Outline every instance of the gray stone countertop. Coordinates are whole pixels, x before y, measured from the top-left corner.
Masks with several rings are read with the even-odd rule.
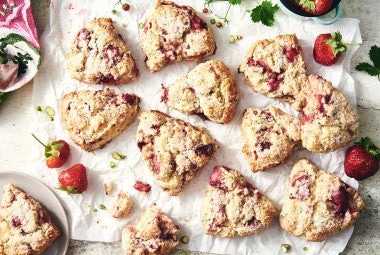
[[[370,47],[376,44],[380,47],[380,0],[357,0],[347,1],[342,0],[343,17],[359,18],[363,43],[352,59],[350,73],[355,78],[358,103],[358,111],[360,119],[360,136],[370,136],[376,144],[380,147],[380,81],[375,77],[371,77],[353,69],[360,62],[369,60],[368,55]],[[0,139],[1,143],[0,150],[0,171],[10,169],[21,171],[26,166],[29,145],[33,142],[31,136],[24,128],[32,119],[31,106],[32,83],[11,94],[4,104],[0,106]],[[380,254],[380,239],[379,235],[380,225],[379,211],[380,207],[380,194],[379,189],[380,173],[368,179],[360,182],[359,191],[367,204],[355,226],[354,233],[342,255],[357,254],[371,255]],[[85,255],[122,254],[120,242],[107,243],[71,240],[67,255]],[[31,0],[40,34],[45,26],[47,18],[46,11],[49,5],[50,0]],[[174,254],[180,254],[179,250]]]

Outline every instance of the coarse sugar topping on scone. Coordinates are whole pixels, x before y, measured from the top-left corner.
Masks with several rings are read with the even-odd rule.
[[[205,21],[203,21],[192,7],[188,6],[181,6],[169,1],[158,1],[155,10],[146,20],[144,24],[143,34],[141,40],[141,45],[146,57],[146,66],[152,72],[158,71],[168,64],[184,60],[197,61],[207,56],[214,54],[216,46],[212,31]]]
[[[246,160],[252,171],[261,171],[280,164],[296,150],[300,144],[300,126],[298,118],[297,118],[285,113],[279,109],[274,107],[270,107],[265,109],[253,108],[248,108],[243,115],[241,126],[241,130],[244,143],[242,151]]]
[[[172,220],[159,209],[154,206],[142,213],[138,222],[134,225],[127,224],[122,231],[122,246],[124,255],[139,255],[143,254],[160,255],[167,255],[176,247],[179,242],[178,235],[180,231],[180,227],[175,224]]]
[[[258,41],[252,45],[240,66],[239,71],[244,74],[245,79],[255,92],[293,104],[300,90],[301,85],[305,82],[307,71],[305,63],[303,58],[302,49],[295,34],[285,34],[277,36],[273,39],[266,39]]]
[[[143,159],[147,166],[162,188],[170,195],[176,195],[180,193],[188,182],[194,178],[215,153],[218,147],[216,140],[211,137],[205,128],[199,127],[195,127],[190,124],[179,119],[172,118],[168,115],[158,111],[146,111],[141,114],[136,136],[138,146],[142,154]]]
[[[26,193],[12,184],[7,184],[4,188],[4,192],[0,207],[0,251],[5,255],[21,255],[34,254],[39,255],[60,235],[60,231],[56,226],[48,212],[43,208],[41,204]]]
[[[98,83],[112,85],[124,84],[136,80],[139,73],[129,49],[126,43],[113,25],[112,19],[108,18],[95,18],[78,31],[72,43],[69,54],[67,56],[67,70],[72,78],[88,83]]]
[[[202,204],[201,215],[202,225],[206,234],[227,237],[245,236],[255,234],[265,229],[272,221],[276,213],[276,209],[273,203],[253,186],[236,170],[221,166],[216,166],[213,171],[210,177],[209,186]]]
[[[139,97],[133,94],[125,93],[118,93],[112,89],[106,88],[106,89],[94,91],[90,90],[85,90],[66,94],[63,98],[60,107],[60,112],[62,121],[72,140],[80,147],[87,151],[91,151],[103,146],[121,133],[129,124],[133,122],[136,117],[139,110]]]
[[[239,92],[234,75],[224,63],[220,60],[210,60],[197,66],[189,72],[176,80],[174,84],[163,88],[163,94],[162,99],[168,106],[188,115],[193,114],[198,115],[203,118],[220,123],[227,123],[233,119],[237,103],[239,99]]]
[[[359,125],[357,113],[353,107],[340,91],[333,87],[330,82],[317,75],[308,75],[308,81],[302,88],[299,98],[300,104],[302,108],[302,115],[300,120],[301,126],[301,137],[303,146],[310,151],[315,152],[329,152],[343,147],[356,138],[358,134],[358,127]]]
[[[283,207],[280,216],[280,224],[282,228],[293,235],[300,236],[310,241],[322,241],[335,234],[352,226],[359,217],[361,211],[364,207],[364,202],[358,192],[340,180],[340,178],[332,174],[322,170],[318,170],[310,161],[303,159],[295,164],[290,175],[290,180],[287,185]]]

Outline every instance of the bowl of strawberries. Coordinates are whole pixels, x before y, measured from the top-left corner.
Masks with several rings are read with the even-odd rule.
[[[282,6],[282,10],[286,13],[297,16],[303,18],[311,18],[317,22],[323,24],[330,24],[336,22],[340,17],[342,13],[341,6],[340,4],[341,0],[280,0]],[[333,11],[335,9],[335,15],[331,18],[321,17]]]

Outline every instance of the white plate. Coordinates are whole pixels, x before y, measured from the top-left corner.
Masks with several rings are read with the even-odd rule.
[[[19,188],[31,195],[31,197],[40,202],[43,206],[49,213],[60,230],[62,235],[54,241],[41,255],[65,255],[68,247],[69,237],[69,233],[68,220],[65,212],[60,202],[53,192],[44,184],[33,177],[19,172],[0,172],[0,194],[3,195],[3,188],[7,183],[12,183]]]

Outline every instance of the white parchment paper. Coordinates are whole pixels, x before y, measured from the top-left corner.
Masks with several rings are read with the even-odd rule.
[[[357,48],[351,47],[336,65],[329,67],[322,66],[314,62],[312,55],[313,42],[318,34],[340,30],[345,42],[362,43],[357,19],[340,19],[337,23],[327,26],[318,24],[310,20],[303,21],[278,13],[273,28],[252,22],[246,9],[254,7],[254,0],[244,6],[230,8],[230,22],[221,29],[211,26],[214,32],[218,49],[212,59],[222,59],[236,74],[241,97],[235,117],[231,123],[223,125],[201,120],[194,116],[189,117],[168,108],[160,102],[161,92],[161,84],[169,85],[181,75],[195,67],[196,63],[184,62],[171,65],[156,73],[149,73],[144,65],[144,55],[138,44],[142,30],[137,27],[155,7],[153,1],[147,0],[130,1],[132,10],[124,12],[116,5],[118,12],[115,16],[111,13],[114,1],[68,1],[51,0],[49,22],[41,40],[43,56],[42,66],[34,81],[33,96],[33,106],[52,106],[57,112],[54,121],[50,121],[46,115],[36,111],[37,124],[32,131],[43,140],[64,139],[70,143],[72,153],[67,163],[61,169],[53,170],[46,168],[44,160],[43,149],[37,142],[32,150],[31,173],[52,187],[58,187],[58,173],[76,163],[83,163],[88,168],[89,189],[81,195],[68,195],[64,192],[56,190],[70,218],[71,238],[75,239],[110,242],[119,240],[122,227],[127,223],[134,223],[140,213],[154,203],[177,222],[182,228],[182,234],[189,237],[190,243],[178,247],[192,250],[225,254],[281,254],[280,247],[281,243],[289,243],[292,247],[292,254],[337,254],[344,249],[352,233],[352,228],[321,243],[311,243],[282,231],[276,218],[269,228],[261,233],[250,237],[229,239],[217,237],[206,236],[200,224],[200,205],[208,184],[208,179],[214,165],[224,165],[241,171],[246,178],[261,191],[275,202],[277,208],[281,210],[285,185],[293,164],[301,158],[308,158],[320,168],[325,169],[336,174],[353,187],[358,188],[357,182],[345,176],[343,171],[344,149],[328,154],[315,154],[302,150],[297,151],[285,164],[259,173],[252,173],[241,154],[242,142],[239,126],[244,109],[251,107],[264,107],[274,105],[293,115],[298,115],[290,106],[254,93],[237,72],[237,68],[249,48],[256,40],[274,37],[279,34],[296,33],[303,48],[309,72],[321,75],[332,82],[335,87],[339,88],[352,104],[356,106],[356,97],[353,80],[348,73],[351,57]],[[89,153],[82,150],[71,141],[61,122],[58,111],[61,98],[67,93],[87,89],[101,89],[105,86],[87,84],[71,79],[66,71],[66,57],[70,44],[80,27],[95,17],[112,17],[120,33],[127,42],[131,49],[140,71],[139,81],[113,88],[118,91],[134,93],[141,97],[141,110],[157,109],[189,122],[194,125],[205,126],[213,137],[219,142],[220,148],[216,155],[201,172],[199,176],[192,180],[179,196],[171,197],[160,189],[142,161],[135,137],[138,119],[120,135],[103,148]],[[104,195],[103,186],[104,180],[113,180],[117,185],[116,195],[121,190],[126,191],[136,202],[131,214],[125,220],[117,220],[111,217],[108,211],[116,196]],[[207,21],[215,15],[202,13],[204,0],[183,0],[176,3],[194,6]],[[152,190],[147,194],[136,191],[133,186],[137,179],[152,185]],[[215,3],[212,9],[222,15],[228,6],[224,3]],[[126,160],[116,161],[110,157],[113,150],[126,155]],[[228,42],[230,35],[241,34],[244,38],[233,45]],[[118,165],[112,169],[108,166],[111,159]],[[100,204],[106,205],[107,210],[98,209]],[[308,252],[303,251],[303,247],[308,247]]]

